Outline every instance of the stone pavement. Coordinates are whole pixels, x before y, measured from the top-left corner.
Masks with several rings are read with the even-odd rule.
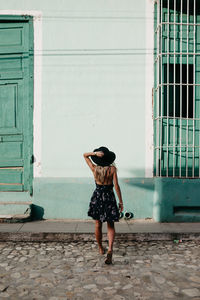
[[[186,241],[179,243],[171,241],[142,242],[134,241],[124,242],[119,240],[115,242],[114,248],[113,265],[106,265],[104,262],[105,257],[98,254],[96,242],[36,242],[0,242],[0,299],[21,300],[47,299],[50,300],[71,299],[120,300],[126,299],[133,300],[160,300],[177,299],[186,300],[191,299],[200,300],[200,245],[199,241]],[[104,240],[104,246],[108,245]]]

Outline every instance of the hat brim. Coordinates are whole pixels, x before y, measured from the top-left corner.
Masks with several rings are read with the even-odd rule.
[[[91,156],[92,161],[97,165],[102,166],[107,166],[111,165],[114,161],[116,157],[115,153],[111,151],[108,151],[103,157],[93,156]],[[96,152],[98,151],[93,151]]]

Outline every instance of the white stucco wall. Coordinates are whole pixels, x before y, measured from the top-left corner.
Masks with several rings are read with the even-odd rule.
[[[117,158],[116,162],[119,169],[119,177],[143,177],[146,169],[151,167],[151,161],[152,149],[146,150],[146,142],[149,135],[148,127],[151,122],[149,108],[149,90],[151,83],[151,79],[148,83],[149,88],[146,89],[147,60],[151,63],[152,57],[148,57],[149,53],[147,48],[152,45],[146,39],[147,24],[146,20],[147,12],[146,7],[148,0],[99,1],[95,0],[75,1],[64,0],[55,1],[40,0],[21,1],[8,0],[0,5],[2,10],[27,11],[35,10],[41,13],[41,32],[35,31],[35,35],[42,34],[41,45],[35,48],[35,55],[38,59],[36,64],[41,76],[39,88],[40,92],[35,99],[37,105],[35,109],[35,127],[34,136],[36,164],[38,169],[34,176],[51,177],[86,177],[91,175],[82,158],[82,153],[104,145],[116,152]]]

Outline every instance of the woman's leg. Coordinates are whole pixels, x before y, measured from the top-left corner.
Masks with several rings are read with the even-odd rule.
[[[98,220],[96,220],[95,225],[95,235],[99,248],[100,253],[103,254],[104,254],[104,250],[102,244],[102,222]]]
[[[108,252],[112,252],[113,248],[113,246],[115,235],[115,229],[114,222],[107,222],[107,224],[108,234],[107,232],[109,244]]]

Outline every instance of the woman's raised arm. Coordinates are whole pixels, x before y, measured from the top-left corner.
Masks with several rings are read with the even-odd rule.
[[[92,162],[89,157],[91,156],[95,156],[96,155],[95,152],[86,152],[88,153],[84,153],[83,155],[86,162],[92,171],[93,172],[94,172],[94,168],[95,166]]]
[[[93,164],[89,157],[92,156],[96,156],[101,157],[105,154],[104,153],[100,151],[98,152],[88,152],[83,154],[84,157],[86,162],[92,171],[93,173],[94,171],[95,165]]]

